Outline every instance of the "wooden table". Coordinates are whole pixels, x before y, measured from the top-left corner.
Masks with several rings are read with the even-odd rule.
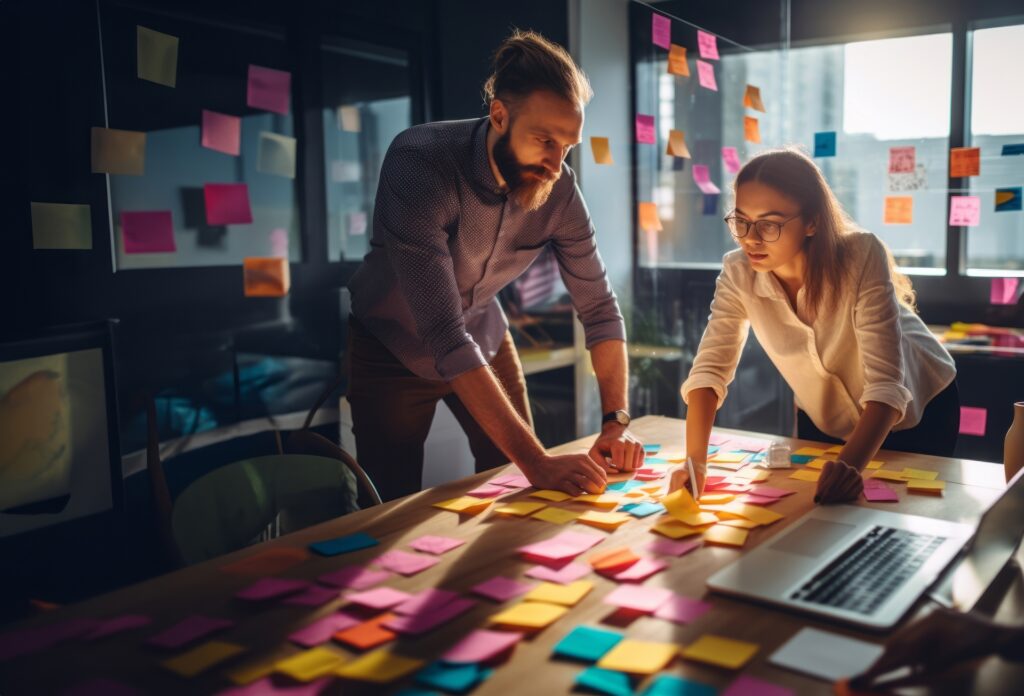
[[[77,617],[103,618],[125,613],[149,614],[155,619],[149,627],[94,643],[72,641],[45,653],[0,663],[0,694],[50,694],[92,677],[112,677],[151,693],[207,693],[231,686],[222,673],[251,660],[282,657],[299,652],[284,636],[343,605],[341,598],[315,609],[277,604],[257,608],[231,597],[254,578],[222,573],[218,567],[271,546],[301,547],[318,540],[364,530],[382,542],[376,547],[331,558],[314,557],[280,575],[311,579],[343,565],[366,563],[388,548],[408,550],[408,543],[425,533],[465,538],[467,544],[443,555],[440,563],[415,577],[394,579],[386,584],[410,592],[433,586],[462,591],[498,574],[519,578],[530,565],[516,554],[515,548],[583,525],[556,525],[529,519],[501,518],[488,512],[469,518],[432,507],[433,503],[456,497],[496,474],[489,471],[322,524],[282,538],[40,616],[14,629]],[[712,602],[713,609],[691,625],[680,625],[645,616],[621,628],[634,638],[686,644],[705,632],[758,643],[762,647],[744,672],[792,688],[801,694],[832,694],[832,686],[767,664],[772,652],[806,625],[878,642],[885,639],[819,619],[708,593],[705,578],[783,529],[812,507],[813,483],[787,479],[792,470],[772,470],[769,484],[798,491],[770,507],[787,516],[771,526],[754,529],[744,550],[707,546],[672,561],[668,569],[645,582]],[[595,589],[562,619],[518,645],[512,657],[473,693],[485,694],[567,694],[584,665],[550,658],[553,645],[578,624],[599,625],[614,609],[601,601],[617,583],[592,573]],[[948,485],[942,498],[901,493],[901,503],[875,506],[950,520],[973,522],[1004,488],[1002,467],[987,463],[883,451],[879,456],[891,470],[911,467],[937,470]],[[191,613],[233,619],[237,625],[215,637],[246,646],[248,652],[195,679],[187,681],[158,666],[168,655],[143,646],[141,641]],[[482,599],[474,609],[449,624],[415,639],[400,639],[392,645],[400,653],[432,660],[472,628],[483,627],[501,605]],[[941,691],[951,693],[1020,693],[1024,670],[992,658],[970,672],[943,682]],[[631,428],[646,442],[681,447],[684,421],[653,416],[637,419]],[[637,549],[656,537],[648,530],[654,520],[650,517],[625,524],[594,550],[623,544]],[[720,687],[730,683],[736,673],[677,659],[667,671]],[[1001,611],[1021,617],[1024,593],[1018,581]],[[382,693],[381,687],[338,682],[329,693]],[[586,451],[589,437],[555,448],[554,452]],[[788,439],[794,449],[814,442]],[[586,508],[576,503],[559,503],[558,507]],[[524,499],[527,491],[509,498]],[[605,534],[587,526],[586,532]]]

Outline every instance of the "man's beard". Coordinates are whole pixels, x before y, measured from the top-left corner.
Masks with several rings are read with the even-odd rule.
[[[509,194],[517,204],[529,211],[537,210],[547,201],[559,175],[552,176],[548,170],[541,166],[521,164],[510,148],[510,129],[495,142],[493,150],[494,161],[509,189]]]

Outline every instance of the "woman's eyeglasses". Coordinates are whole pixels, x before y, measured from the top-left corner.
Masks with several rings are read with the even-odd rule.
[[[800,212],[789,219],[779,222],[761,219],[762,220],[751,221],[733,214],[728,215],[724,219],[733,237],[740,239],[747,236],[751,228],[755,229],[760,239],[765,242],[774,242],[780,238],[783,227],[789,222],[801,216]]]

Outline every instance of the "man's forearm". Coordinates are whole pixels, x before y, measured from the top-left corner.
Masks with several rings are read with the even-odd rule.
[[[602,413],[628,409],[628,359],[625,342],[617,339],[610,339],[596,344],[590,349],[591,357],[599,388],[602,407]]]

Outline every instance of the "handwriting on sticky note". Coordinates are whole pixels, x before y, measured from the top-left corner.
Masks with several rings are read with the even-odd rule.
[[[670,52],[668,58],[668,64],[667,69],[669,73],[681,76],[690,76],[687,60],[687,51],[686,47],[675,44],[671,44]]]
[[[953,195],[950,200],[950,205],[949,224],[952,226],[976,226],[980,223],[981,207],[980,196],[963,196]]]
[[[905,224],[912,224],[913,220],[913,197],[909,196],[886,196],[884,200],[884,209],[883,222],[888,225]]]
[[[662,48],[669,49],[671,44],[671,20],[667,17],[656,13],[652,13],[652,43]]]
[[[713,91],[718,91],[713,65],[697,58],[696,62],[699,84],[703,87]]]
[[[889,173],[914,173],[916,166],[916,152],[914,146],[903,146],[889,148]]]
[[[656,142],[655,133],[655,124],[653,115],[641,114],[637,114],[635,122],[636,139],[638,143],[653,144]]]
[[[710,60],[719,60],[719,55],[717,44],[717,39],[716,35],[706,32],[702,30],[698,30],[697,35],[698,43],[698,47],[701,57]]]
[[[980,148],[976,147],[963,147],[950,149],[950,177],[954,178],[976,176],[980,175]]]

